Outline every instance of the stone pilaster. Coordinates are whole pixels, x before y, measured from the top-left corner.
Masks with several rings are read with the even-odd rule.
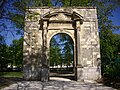
[[[83,75],[82,71],[83,73],[82,67],[83,69],[83,66],[81,58],[80,47],[81,47],[80,42],[80,21],[76,21],[76,54],[77,52],[76,57],[77,57],[76,66],[76,71],[77,75],[76,73],[77,77],[77,80],[82,81],[83,79],[82,75]]]
[[[42,60],[41,64],[42,62],[41,71],[41,81],[48,81],[49,79],[49,70],[48,63],[48,59],[46,58],[48,58],[47,54],[48,56],[47,52],[48,54],[47,49],[48,49],[47,46],[47,31],[48,33],[47,26],[48,28],[47,23],[47,21],[43,21],[43,25],[42,36],[43,41],[42,44],[43,42],[42,51]]]

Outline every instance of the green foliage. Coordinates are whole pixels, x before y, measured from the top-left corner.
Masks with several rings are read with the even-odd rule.
[[[108,30],[113,29],[113,25],[111,19],[110,21],[109,17],[112,16],[112,11],[114,11],[116,7],[116,5],[115,5],[109,1],[107,0],[98,1],[100,0],[96,0],[92,1],[91,5],[97,7],[97,11],[98,15],[97,13],[98,17],[98,25],[100,30],[103,30],[110,29]]]
[[[64,58],[64,62],[67,66],[67,67],[71,65],[71,62],[72,64],[74,59],[73,58],[73,52],[70,52],[74,50],[71,50],[70,45],[70,43],[66,42],[63,50],[65,51],[63,52]],[[73,49],[73,48],[72,47],[72,49]]]
[[[73,47],[73,43],[72,39],[68,36],[62,36],[65,38],[62,38],[64,42],[63,55],[64,61],[63,61],[65,65],[66,63],[67,67],[71,65],[73,62],[74,61],[73,56],[73,49],[74,51]]]
[[[52,37],[50,48],[50,66],[55,66],[62,65],[62,59],[61,50],[57,43],[57,41],[53,38]]]
[[[60,65],[62,68],[62,65],[66,65],[67,67],[71,65],[72,62],[73,64],[73,41],[72,40],[68,35],[64,34],[57,34],[56,37],[60,39],[59,40],[57,39],[56,41],[55,36],[51,39],[50,52],[50,66],[56,66]]]
[[[102,66],[101,64],[102,68],[102,74],[103,76],[106,75],[107,72],[107,75],[111,77],[111,74],[113,77],[117,72],[118,74],[118,71],[116,71],[118,67],[116,64],[116,59],[120,60],[120,58],[118,58],[118,53],[120,48],[119,44],[120,46],[120,35],[118,34],[113,34],[112,29],[111,31],[112,27],[111,29],[107,26],[105,25],[107,24],[103,24],[102,28],[101,26],[100,35],[100,42],[101,48],[100,46],[101,52],[101,56]],[[113,71],[116,72],[116,73],[112,73]]]
[[[23,39],[23,38],[18,39],[20,40],[15,40],[12,42],[14,43],[9,46],[6,45],[6,43],[5,45],[3,41],[1,41],[0,46],[0,70],[2,70],[6,69],[7,65],[9,64],[13,66],[13,65],[18,66],[22,66],[23,55],[22,57],[23,53],[22,49],[23,51],[22,47],[23,49],[23,43],[22,45]]]
[[[5,55],[9,54],[6,52],[8,52],[8,48],[5,42],[4,37],[0,35],[0,70],[3,70],[6,66],[9,61],[7,56]]]
[[[0,70],[2,70],[6,67],[8,62],[9,62],[8,57],[6,57],[8,51],[8,47],[7,46],[3,44],[4,45],[0,45]]]
[[[61,65],[62,61],[62,57],[60,52],[60,48],[56,46],[51,46],[50,51],[50,66],[56,66]]]
[[[108,31],[106,29],[107,33],[107,36],[105,33],[104,39],[102,36],[101,43],[101,53],[102,67],[102,74],[105,75],[106,75],[111,78],[116,79],[112,77],[115,77],[115,75],[117,79],[119,77],[120,77],[119,71],[120,67],[120,55],[117,53],[120,52],[120,45],[119,47],[120,43],[120,35],[116,34],[112,34],[112,30],[111,33],[108,29]]]
[[[23,30],[24,28],[24,21],[25,13],[27,8],[32,7],[47,6],[52,6],[52,4],[51,0],[20,0],[18,1],[14,1],[12,5],[13,5],[14,9],[19,13],[13,12],[9,12],[9,14],[8,14],[10,18],[11,21],[15,24],[17,28],[19,28]],[[33,13],[31,17],[30,15],[30,18],[36,16],[36,13]]]
[[[66,7],[71,6],[89,6],[89,3],[93,0],[62,0],[60,1],[64,4],[62,5]]]
[[[24,15],[20,14],[9,13],[10,16],[12,21],[14,22],[14,25],[16,25],[16,28],[23,29],[24,27]],[[19,19],[18,20],[18,18],[19,18]]]
[[[107,57],[109,60],[112,59],[116,57],[115,54],[116,56],[116,52],[115,52],[117,48],[117,46],[116,48],[118,41],[117,43],[117,38],[115,36],[112,32],[113,31],[107,30],[103,30],[105,31],[101,30],[100,36],[101,36],[101,42],[100,40],[101,44],[101,52],[102,58]],[[102,34],[103,35],[101,35],[101,34]]]
[[[11,61],[12,65],[18,66],[22,66],[23,55],[22,57],[23,53],[23,38],[18,39],[20,40],[13,40],[13,44],[11,44],[9,48],[11,53],[10,52],[11,56],[11,59],[12,63]]]
[[[109,64],[110,65],[106,65],[106,67],[104,67],[105,72],[104,70],[104,76],[108,77],[111,81],[117,81],[117,83],[120,79],[120,56],[117,58],[112,60]]]

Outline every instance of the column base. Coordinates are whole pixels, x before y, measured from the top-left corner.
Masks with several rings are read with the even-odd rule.
[[[43,67],[42,66],[41,73],[41,81],[45,82],[44,81],[46,82],[49,81],[49,68]]]
[[[97,80],[101,78],[101,70],[96,67],[86,67],[80,68],[82,67],[77,67],[76,70],[77,71],[76,75],[77,81],[82,81],[89,80],[93,81]]]
[[[25,80],[34,81],[48,81],[49,79],[49,68],[45,67],[43,67],[37,68],[33,70],[32,69],[31,67],[24,67],[23,70],[23,74],[24,72],[23,77]]]

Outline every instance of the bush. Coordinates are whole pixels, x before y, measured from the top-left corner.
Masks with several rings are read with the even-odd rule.
[[[119,59],[114,59],[107,65],[106,66],[105,68],[104,66],[103,76],[108,78],[113,81],[119,81],[120,83],[120,59],[118,58]]]

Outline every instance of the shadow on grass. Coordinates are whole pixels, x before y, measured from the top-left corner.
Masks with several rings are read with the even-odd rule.
[[[22,76],[23,78],[23,76],[22,72],[0,72],[0,89],[4,87],[8,86],[14,83],[16,83],[23,80]]]
[[[16,83],[20,81],[23,81],[23,78],[13,77],[0,77],[0,89],[10,85]]]

